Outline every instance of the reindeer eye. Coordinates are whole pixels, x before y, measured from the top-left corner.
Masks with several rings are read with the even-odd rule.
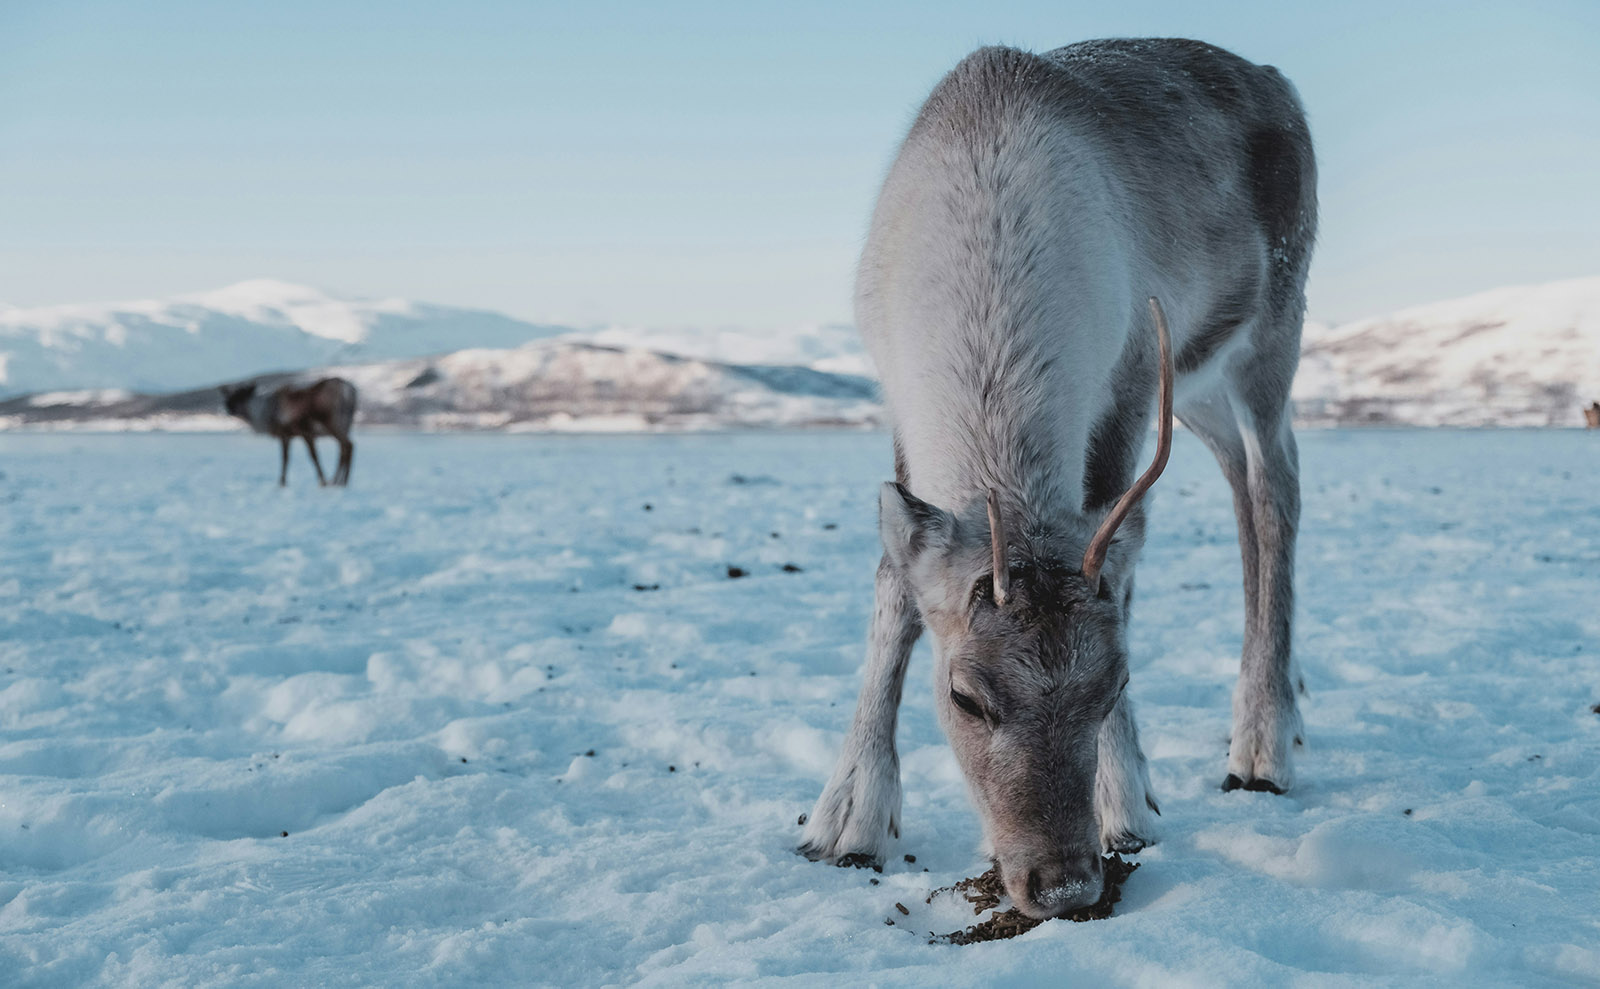
[[[955,706],[970,717],[981,719],[985,719],[984,711],[974,699],[960,692],[952,687],[950,691],[950,697]]]

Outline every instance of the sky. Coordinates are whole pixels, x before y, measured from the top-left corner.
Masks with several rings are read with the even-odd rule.
[[[849,320],[852,273],[877,187],[918,105],[944,72],[981,43],[1043,50],[1091,37],[1164,35],[1202,38],[1281,69],[1299,87],[1319,150],[1321,234],[1309,290],[1312,317],[1336,322],[1497,286],[1600,274],[1600,2],[1382,3],[984,2],[640,2],[409,3],[0,0],[0,303],[23,306],[154,297],[271,276],[353,296],[395,296],[496,309],[529,319],[587,325],[774,327]]]

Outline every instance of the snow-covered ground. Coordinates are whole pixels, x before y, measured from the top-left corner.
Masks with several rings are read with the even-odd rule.
[[[850,716],[877,552],[872,509],[891,457],[882,434],[627,436],[359,436],[352,488],[319,491],[299,450],[286,492],[276,488],[273,444],[247,436],[0,435],[0,985],[700,984],[788,979],[798,985],[1592,984],[1600,968],[1600,539],[1596,437],[1579,432],[1328,432],[1302,436],[1305,488],[1297,645],[1310,690],[1299,788],[1288,796],[1220,791],[1242,600],[1229,496],[1206,452],[1182,434],[1158,493],[1134,608],[1132,686],[1165,826],[1109,921],[1046,924],[1016,940],[962,947],[926,943],[963,920],[922,905],[928,890],[979,872],[977,824],[931,712],[925,645],[915,658],[900,729],[906,800],[899,852],[882,875],[811,864],[791,852]]]

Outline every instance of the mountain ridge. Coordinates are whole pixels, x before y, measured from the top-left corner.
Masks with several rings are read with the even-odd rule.
[[[260,279],[206,292],[114,305],[0,309],[0,428],[80,424],[149,415],[175,429],[180,407],[190,428],[217,428],[226,422],[200,414],[197,397],[219,382],[255,377],[276,382],[340,373],[363,388],[363,420],[420,428],[604,428],[726,428],[824,424],[866,426],[886,421],[870,396],[872,367],[853,328],[827,323],[757,333],[710,327],[667,330],[621,327],[584,330],[527,322],[487,311],[390,299],[350,300],[291,283]],[[1582,426],[1581,406],[1600,398],[1600,276],[1495,289],[1335,326],[1307,322],[1293,396],[1302,425]],[[799,402],[792,385],[803,378],[814,391]],[[439,387],[405,386],[430,373]]]

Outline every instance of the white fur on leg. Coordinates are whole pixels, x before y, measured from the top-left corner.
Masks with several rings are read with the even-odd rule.
[[[1292,747],[1303,735],[1302,722],[1292,690],[1265,688],[1241,676],[1233,697],[1233,726],[1228,759],[1229,784],[1250,789],[1271,789],[1281,793],[1293,786]]]
[[[891,839],[899,836],[901,793],[898,761],[893,749],[877,744],[862,744],[852,731],[830,779],[805,823],[799,852],[811,859],[842,865],[881,866],[887,855]]]
[[[1158,834],[1154,818],[1158,811],[1151,790],[1146,759],[1140,748],[1131,702],[1124,693],[1102,725],[1099,736],[1099,754],[1095,792],[1103,851],[1133,852],[1157,842]]]

